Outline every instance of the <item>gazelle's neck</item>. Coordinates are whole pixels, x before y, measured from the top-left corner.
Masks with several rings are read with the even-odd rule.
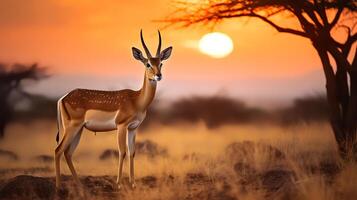
[[[139,91],[139,95],[137,103],[140,110],[146,110],[147,108],[151,103],[152,102],[155,95],[157,83],[156,81],[150,81],[145,72],[143,85],[141,89]]]

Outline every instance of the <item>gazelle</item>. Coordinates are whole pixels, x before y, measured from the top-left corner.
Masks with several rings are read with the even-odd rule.
[[[158,81],[162,80],[161,70],[162,66],[162,62],[170,57],[173,47],[169,47],[161,52],[161,36],[158,30],[159,42],[155,57],[153,57],[145,44],[141,30],[140,35],[142,45],[146,53],[147,57],[146,59],[138,48],[132,47],[132,52],[135,59],[141,61],[145,67],[145,74],[142,88],[137,91],[127,89],[116,91],[105,91],[82,89],[75,89],[59,99],[57,106],[58,112],[58,133],[56,139],[57,143],[59,140],[59,132],[63,132],[63,138],[57,147],[55,151],[56,187],[60,187],[60,159],[63,153],[69,168],[76,183],[81,185],[72,162],[72,155],[78,145],[83,129],[85,128],[92,131],[101,132],[117,130],[117,135],[119,154],[119,161],[117,183],[120,189],[121,183],[123,161],[127,153],[129,154],[130,175],[129,179],[132,187],[135,187],[134,170],[135,142],[136,130],[144,119],[146,115],[146,110],[154,98]]]

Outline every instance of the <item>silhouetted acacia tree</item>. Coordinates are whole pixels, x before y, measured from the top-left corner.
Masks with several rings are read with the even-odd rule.
[[[321,60],[326,80],[326,88],[331,125],[338,145],[341,157],[347,160],[356,160],[357,156],[356,134],[357,118],[357,58],[356,46],[357,34],[355,30],[357,22],[356,20],[357,0],[208,0],[195,3],[188,1],[177,3],[177,10],[162,21],[172,25],[177,24],[182,27],[186,27],[196,24],[211,25],[229,18],[255,18],[263,21],[274,28],[279,32],[292,34],[309,39],[317,52]],[[283,24],[273,18],[277,15],[289,17],[298,21],[300,27],[296,28],[288,27],[283,27]],[[332,33],[335,28],[341,28],[346,30],[346,36],[343,41],[337,39]]]
[[[28,95],[22,88],[22,82],[27,79],[33,80],[37,80],[41,78],[45,77],[45,73],[44,68],[37,67],[37,64],[30,65],[30,66],[19,64],[8,65],[0,63],[0,138],[4,137],[6,125],[10,122],[12,115],[13,110],[11,102],[9,102],[9,98],[12,92],[16,91],[26,96]]]

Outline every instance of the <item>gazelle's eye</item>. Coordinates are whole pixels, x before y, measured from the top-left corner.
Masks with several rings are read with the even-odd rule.
[[[151,66],[148,62],[146,65],[147,68],[151,67]]]

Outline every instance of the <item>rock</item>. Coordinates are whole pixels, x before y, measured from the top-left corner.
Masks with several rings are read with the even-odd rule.
[[[6,183],[4,184],[0,190],[0,199],[47,199],[54,199],[55,195],[55,184],[48,179],[40,177],[36,177],[24,175],[21,175],[11,179]]]
[[[140,181],[142,184],[151,188],[155,188],[153,187],[157,186],[157,178],[154,176],[146,176],[142,178],[141,177]]]
[[[263,172],[260,176],[260,180],[261,178],[262,185],[266,190],[270,192],[274,192],[284,188],[286,192],[286,190],[291,190],[294,186],[293,182],[294,178],[294,174],[292,171],[279,169],[272,169],[274,170],[270,170]]]
[[[105,150],[102,154],[101,154],[99,158],[101,159],[99,160],[114,159],[112,158],[118,159],[119,155],[117,154],[119,154],[118,150],[110,149]]]
[[[82,179],[82,182],[87,188],[91,188],[90,189],[91,194],[96,195],[100,194],[102,195],[105,193],[111,193],[115,191],[116,189],[116,185],[115,180],[108,176],[98,177],[89,176]]]
[[[37,155],[39,156],[35,156],[34,159],[36,161],[46,163],[52,163],[54,160],[53,156],[45,155]]]
[[[203,185],[207,184],[211,182],[210,178],[206,175],[205,175],[202,173],[187,173],[184,181],[185,181],[186,184],[191,185],[193,184],[198,185]]]
[[[42,173],[40,174],[46,173],[50,173],[54,171],[52,165],[51,167],[45,166],[47,167],[39,167],[21,168],[10,168],[0,169],[0,177],[5,176],[9,174],[33,174]]]
[[[14,161],[19,159],[18,155],[11,151],[5,150],[0,149],[0,157],[2,157],[6,158],[10,160],[13,160]]]
[[[165,156],[167,155],[167,151],[165,148],[161,147],[157,144],[149,140],[146,140],[142,141],[136,142],[136,146],[135,144],[136,150],[136,155],[146,155],[150,157],[161,156]]]
[[[236,142],[228,145],[225,152],[229,159],[233,164],[233,169],[239,178],[238,182],[243,188],[247,187],[258,188],[263,187],[267,192],[267,196],[272,195],[287,197],[290,197],[296,191],[296,187],[294,185],[295,174],[288,166],[285,154],[277,148],[270,145],[259,142],[244,141],[242,142]]]
[[[136,156],[145,155],[151,158],[153,158],[157,156],[165,156],[167,155],[167,151],[165,148],[161,147],[157,144],[149,140],[143,140],[145,141],[140,141],[136,142],[135,147],[136,147],[135,152],[135,154]],[[101,154],[99,158],[102,160],[111,159],[113,158],[118,159],[118,150],[112,149],[107,149]]]
[[[211,177],[199,172],[195,173],[190,172],[192,173],[187,173],[184,180],[185,185],[187,189],[185,193],[186,194],[182,199],[192,200],[201,199],[205,199],[228,200],[233,200],[237,199],[237,198],[231,195],[231,189],[232,189],[229,183],[224,180],[224,178],[220,178],[216,179],[216,176],[213,180],[212,177]]]

